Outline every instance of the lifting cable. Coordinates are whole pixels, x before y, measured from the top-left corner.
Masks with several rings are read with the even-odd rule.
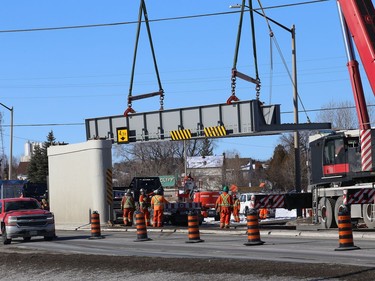
[[[293,81],[292,77],[288,68],[280,47],[278,43],[275,35],[270,25],[269,21],[271,21],[283,28],[285,29],[287,28],[267,17],[260,1],[261,0],[257,0],[260,7],[261,13],[255,10],[253,11],[265,18],[269,31],[270,38],[271,62],[271,70],[273,66],[272,61],[272,45],[271,41],[273,40],[274,43],[277,49],[285,67],[289,77],[292,82],[294,88],[296,86]],[[308,123],[310,123],[311,122],[303,103],[300,96],[298,92],[297,91],[297,96],[300,103],[306,116]]]
[[[272,97],[273,75],[273,52],[272,41],[272,37],[270,37],[270,42],[269,40],[270,48],[270,83],[269,99],[269,103],[270,105],[272,101]]]
[[[228,99],[226,104],[231,104],[231,103],[240,100],[236,96],[236,79],[237,77],[249,82],[256,84],[256,99],[259,100],[260,90],[260,85],[261,85],[259,77],[256,48],[255,33],[254,20],[252,4],[252,0],[249,0],[249,7],[251,26],[252,34],[253,48],[253,52],[255,69],[255,73],[256,77],[254,78],[242,73],[237,70],[237,64],[239,48],[241,35],[243,18],[246,0],[242,0],[241,10],[240,15],[240,19],[238,29],[236,44],[234,58],[232,70],[231,83],[231,95]]]
[[[272,41],[274,38],[274,33],[269,22],[268,18],[265,14],[265,12],[260,0],[258,0],[258,2],[260,9],[262,13],[260,14],[259,12],[255,11],[255,12],[259,14],[265,18],[266,22],[269,32],[270,42],[269,40],[270,50],[270,87],[269,100],[269,104],[271,104],[272,94],[273,76],[273,52]]]
[[[145,2],[144,0],[141,0],[139,10],[138,23],[134,53],[132,68],[130,83],[128,98],[128,108],[124,111],[124,116],[127,117],[129,113],[136,113],[132,107],[132,101],[155,96],[160,95],[160,110],[163,110],[164,92],[162,87],[159,73],[156,61],[156,58],[153,45],[147,12]],[[159,87],[159,91],[135,96],[132,96],[132,92],[134,76],[135,68],[137,53],[140,30],[142,22],[142,13],[144,16],[144,21],[146,25],[151,51],[152,53],[154,66],[158,82]]]

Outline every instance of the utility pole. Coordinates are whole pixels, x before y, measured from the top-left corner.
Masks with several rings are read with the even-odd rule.
[[[14,112],[13,107],[10,108],[2,103],[0,103],[0,105],[9,110],[11,114],[10,125],[10,151],[9,162],[9,166],[8,179],[11,180],[12,178],[12,170],[13,160],[12,162],[13,154],[13,110]]]

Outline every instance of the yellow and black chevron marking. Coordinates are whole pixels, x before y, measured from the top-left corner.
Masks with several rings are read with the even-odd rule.
[[[179,130],[171,131],[170,134],[172,140],[184,140],[191,139],[192,135],[190,130],[188,129],[183,129]]]
[[[111,169],[107,169],[106,172],[106,192],[107,202],[110,206],[113,202],[113,194],[112,177],[112,171]]]
[[[213,127],[205,127],[204,129],[204,133],[206,137],[213,137],[226,136],[227,134],[226,130],[224,126],[217,126]]]

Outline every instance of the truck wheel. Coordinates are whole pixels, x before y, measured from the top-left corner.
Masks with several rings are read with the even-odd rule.
[[[341,211],[343,204],[343,197],[341,196],[337,198],[334,209],[335,221],[337,226],[338,226],[338,222],[339,212]]]
[[[248,211],[249,213],[249,208],[247,205],[244,209],[244,215],[246,218]]]
[[[154,224],[154,216],[153,211],[154,210],[150,211],[150,226],[153,226]]]
[[[44,236],[44,240],[47,241],[51,241],[56,237],[54,236]]]
[[[8,240],[6,231],[5,226],[2,226],[2,241],[4,245],[10,244],[11,243],[11,239],[9,239]]]
[[[318,214],[320,223],[322,227],[326,229],[337,227],[336,222],[334,218],[334,212],[335,200],[331,198],[324,197],[319,200]]]
[[[368,228],[375,228],[375,205],[373,204],[364,204],[362,208],[363,218],[363,219],[365,223]]]
[[[199,225],[202,225],[204,220],[204,216],[202,215],[198,215],[198,221]]]

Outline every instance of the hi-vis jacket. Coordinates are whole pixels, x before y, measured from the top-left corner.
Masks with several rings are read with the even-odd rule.
[[[151,207],[155,210],[164,210],[164,204],[169,202],[163,197],[165,196],[159,195],[154,195],[151,200]]]
[[[134,199],[132,196],[124,196],[122,199],[121,204],[121,208],[124,209],[133,208],[134,210],[135,206]]]
[[[231,196],[226,192],[223,192],[218,198],[216,202],[216,209],[232,208],[233,204],[233,200]]]
[[[150,207],[150,200],[148,196],[146,195],[140,195],[139,200],[140,208],[143,209],[148,209],[146,208]]]

